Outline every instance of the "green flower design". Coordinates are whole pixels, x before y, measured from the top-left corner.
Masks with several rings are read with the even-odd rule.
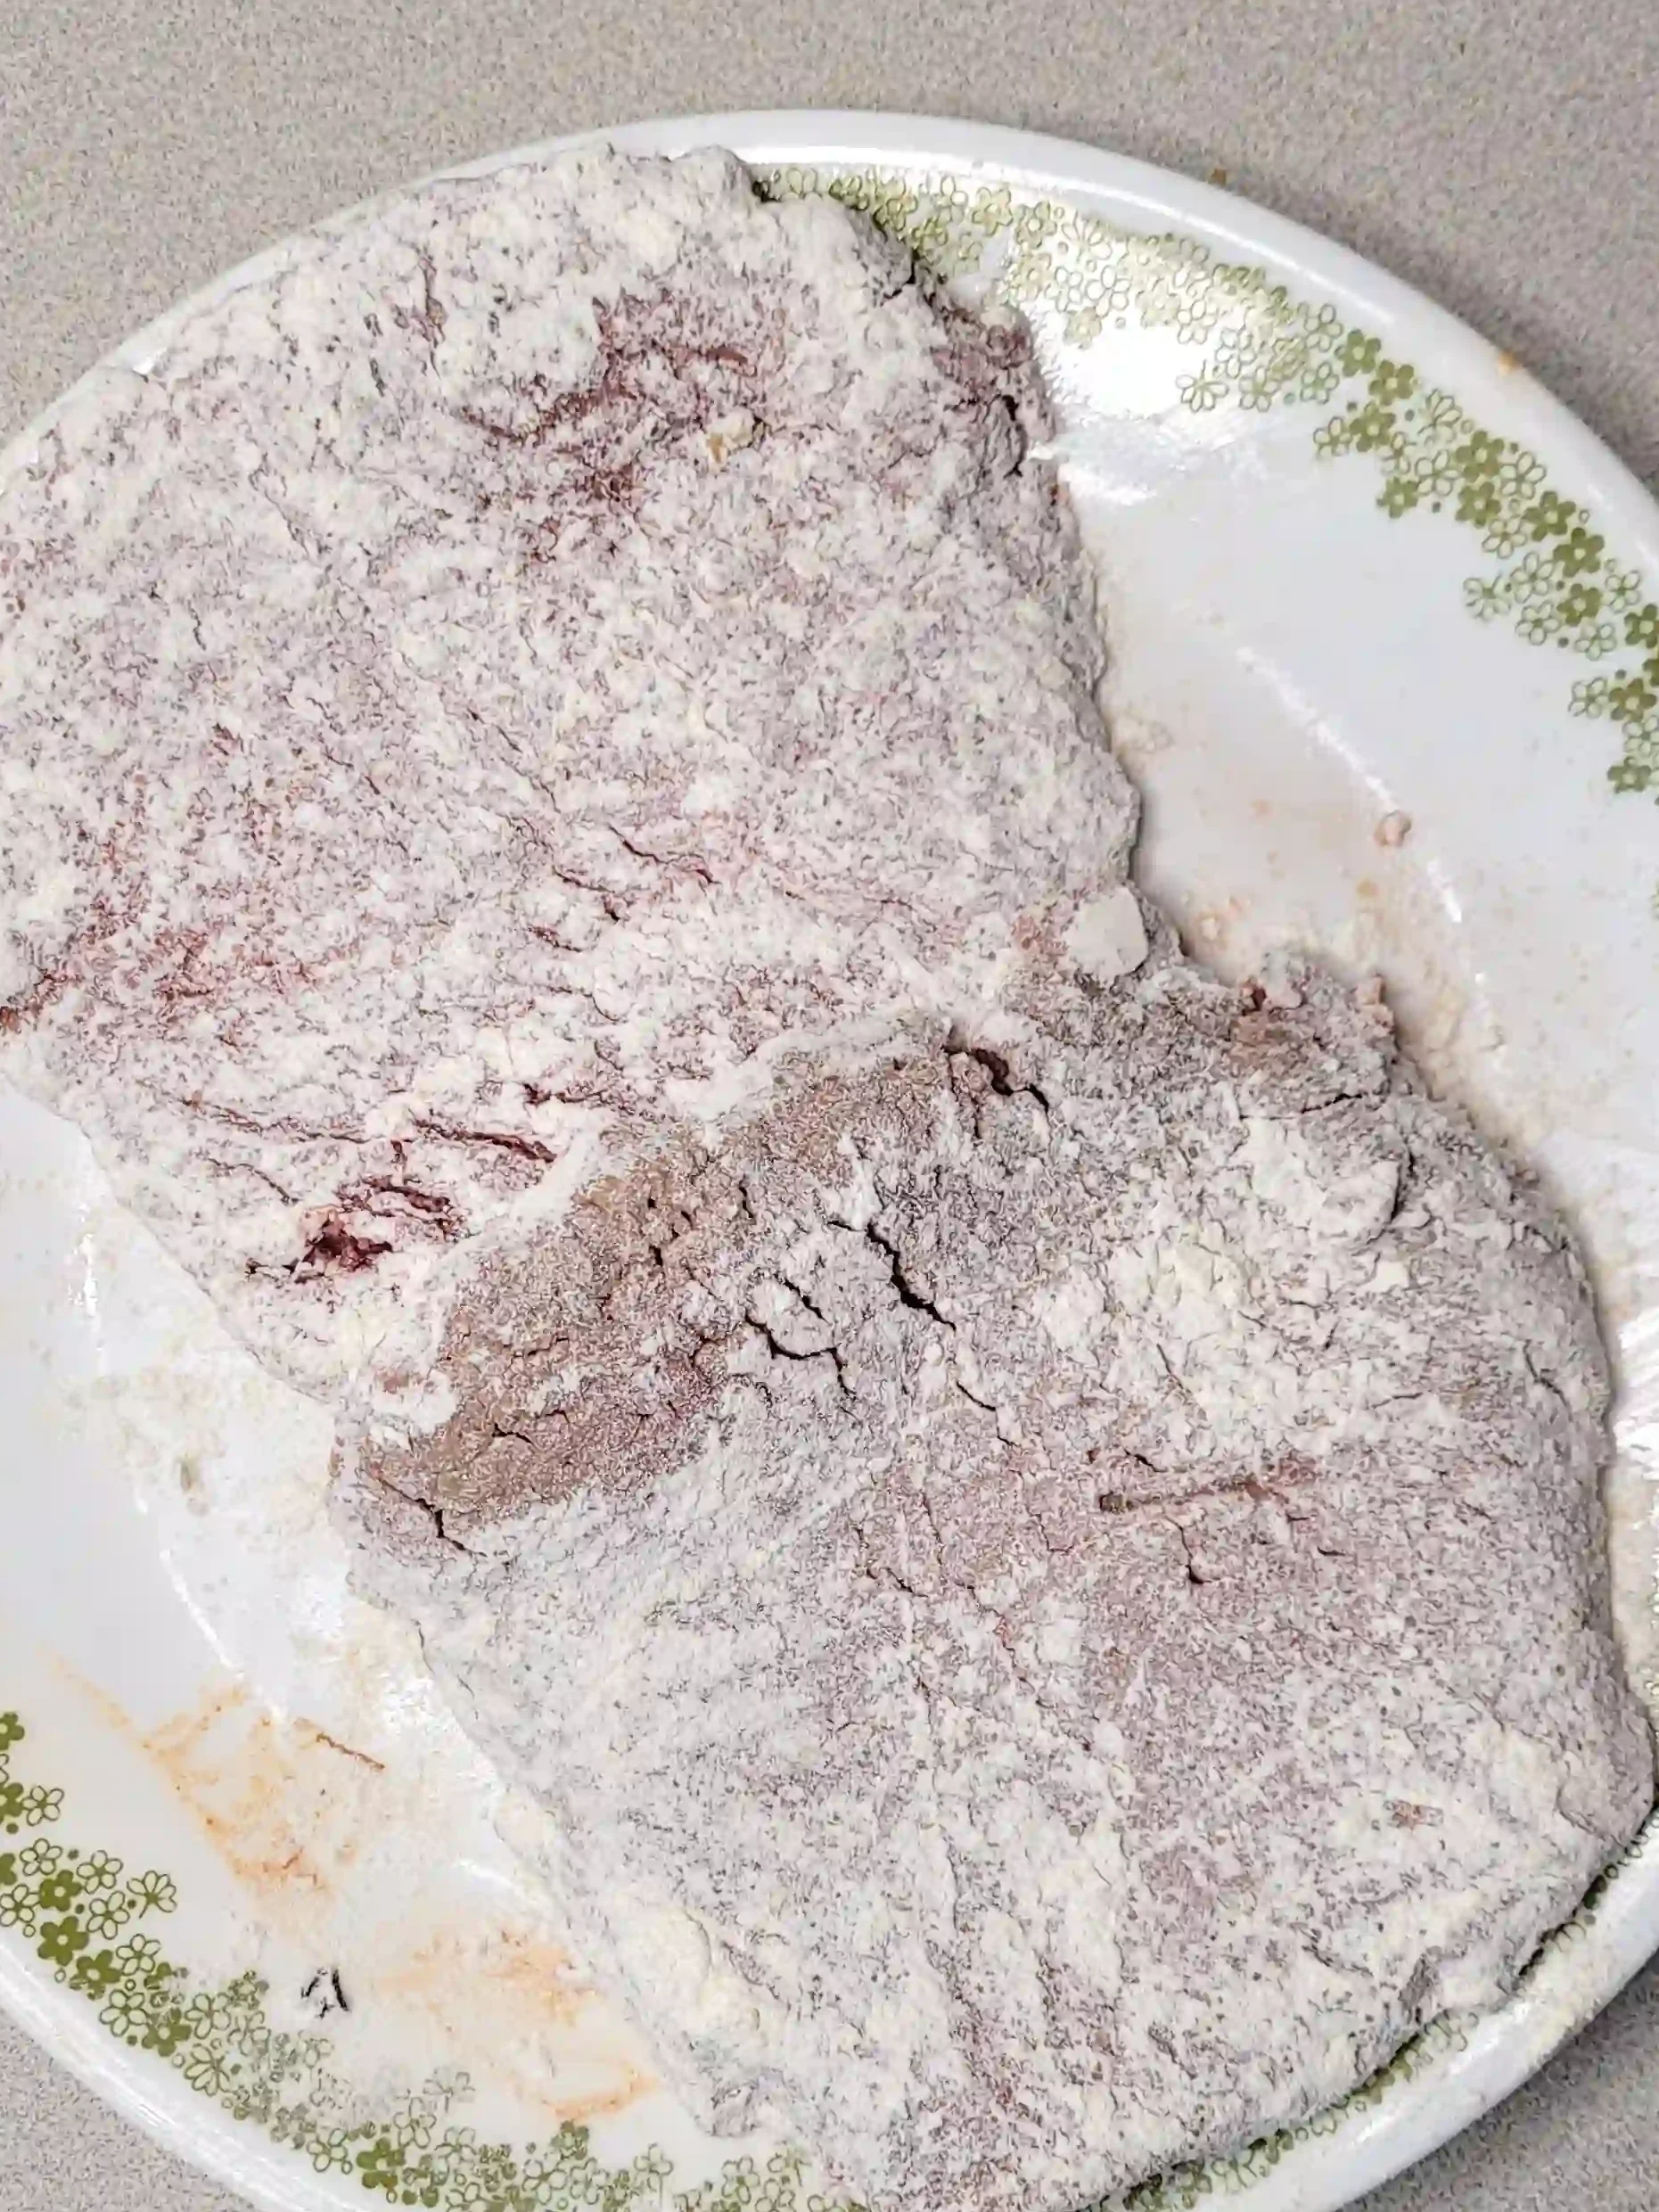
[[[389,2135],[382,2135],[376,2138],[367,2150],[358,2152],[355,2160],[365,2189],[383,2191],[390,2196],[394,2195],[401,2181],[404,2170],[403,2152]]]
[[[1513,506],[1504,502],[1486,530],[1482,540],[1482,550],[1506,559],[1513,555],[1524,541],[1526,534],[1523,518]],[[1505,499],[1500,489],[1500,502]]]
[[[101,2022],[119,2038],[135,2045],[147,2019],[147,2008],[141,1995],[124,1983],[112,1989],[108,2001],[99,2015]]]
[[[30,1826],[44,1825],[55,1821],[60,1815],[63,1801],[62,1789],[42,1789],[36,1787],[26,1793],[26,1823]]]
[[[1213,409],[1226,395],[1228,387],[1223,379],[1212,374],[1196,374],[1178,379],[1178,393],[1182,404],[1192,411],[1201,413]]]
[[[1628,723],[1642,720],[1659,704],[1659,691],[1643,677],[1632,676],[1621,682],[1610,685],[1607,694],[1607,710],[1615,722]]]
[[[1359,411],[1352,419],[1351,440],[1354,449],[1362,453],[1376,451],[1391,444],[1396,425],[1396,417],[1392,411],[1373,402]]]
[[[143,2037],[143,2047],[169,2059],[192,2037],[193,2030],[185,2014],[176,2007],[151,2017]]]
[[[516,2185],[519,2174],[519,2165],[507,2147],[502,2144],[480,2145],[468,2169],[488,2192],[503,2192]]]
[[[1459,440],[1468,425],[1461,407],[1453,395],[1439,389],[1433,389],[1424,394],[1421,403],[1421,410],[1425,433],[1445,443]]]
[[[18,1855],[20,1868],[24,1877],[37,1882],[54,1872],[62,1861],[63,1854],[61,1846],[52,1842],[42,1840],[32,1844]]]
[[[28,1806],[28,1794],[21,1784],[7,1781],[0,1783],[0,1826],[13,1835],[23,1822]]]
[[[1411,396],[1417,386],[1417,372],[1409,365],[1397,365],[1384,359],[1379,362],[1370,380],[1369,390],[1372,398],[1383,406],[1391,406]]]
[[[1023,253],[1011,267],[1006,282],[1009,298],[1015,302],[1032,301],[1040,298],[1053,278],[1053,265],[1049,257],[1039,252]]]
[[[127,1972],[136,1976],[151,1974],[160,1964],[160,1946],[155,1939],[147,1936],[139,1935],[129,1937],[115,1953]]]
[[[1615,792],[1626,794],[1644,793],[1649,789],[1654,780],[1654,771],[1648,767],[1626,759],[1614,763],[1607,771],[1607,779]]]
[[[1639,571],[1620,569],[1610,557],[1604,566],[1603,578],[1610,612],[1626,617],[1635,610],[1643,595],[1643,580]]]
[[[1458,448],[1454,455],[1460,474],[1468,481],[1482,481],[1497,479],[1499,475],[1507,448],[1505,441],[1480,430],[1474,430],[1464,444]]]
[[[1140,243],[1150,248],[1150,263],[1157,268],[1173,270],[1177,283],[1195,276],[1205,276],[1220,289],[1231,292],[1242,283],[1261,282],[1261,273],[1213,262],[1209,250],[1198,240],[1167,232]],[[1092,240],[1112,239],[1114,234],[1097,218],[1088,226],[1088,234]]]
[[[134,1916],[135,1906],[128,1895],[120,1892],[111,1894],[106,1892],[88,1897],[81,1906],[82,1916],[92,1933],[101,1937],[114,1937]]]
[[[1625,643],[1635,646],[1659,647],[1659,604],[1649,602],[1626,616],[1624,629]]]
[[[225,2109],[239,2122],[250,2122],[263,2129],[267,2129],[277,2102],[275,2088],[270,2082],[254,2074],[245,2073],[235,2076],[225,2099]]]
[[[1215,369],[1235,385],[1254,371],[1265,349],[1262,340],[1244,325],[1231,325],[1222,335],[1217,345],[1214,359]]]
[[[187,2008],[198,2037],[206,2036],[223,2037],[234,2016],[234,2005],[226,1992],[219,1990],[197,1991],[189,2000]]]
[[[1430,450],[1415,456],[1412,464],[1412,473],[1425,497],[1442,501],[1450,497],[1458,486],[1458,481],[1454,465],[1450,455],[1440,451]]]
[[[406,2151],[411,2149],[427,2150],[431,2143],[438,2110],[425,2100],[418,2097],[411,2100],[398,2121],[396,2130],[396,2139],[400,2149]]]
[[[1337,353],[1338,365],[1344,376],[1369,375],[1376,368],[1381,358],[1381,342],[1377,339],[1352,330],[1347,334]]]
[[[111,1888],[119,1883],[123,1871],[123,1862],[104,1851],[94,1851],[80,1863],[78,1871],[83,1888],[89,1892],[102,1892]]]
[[[1397,519],[1418,505],[1423,496],[1423,487],[1414,478],[1394,475],[1387,480],[1376,503],[1393,519]]]
[[[1007,227],[1014,219],[1011,187],[1002,185],[981,193],[974,205],[971,218],[976,227],[991,235]]]
[[[1606,543],[1603,537],[1576,526],[1572,530],[1564,542],[1556,547],[1554,557],[1556,565],[1563,575],[1573,576],[1594,571],[1599,564]]]
[[[16,1881],[19,1872],[17,1854],[8,1852],[0,1854],[0,1889],[8,1887]]]
[[[43,1910],[53,1912],[65,1912],[73,1904],[81,1894],[81,1884],[72,1872],[62,1870],[48,1876],[40,1882],[37,1894],[38,1903]]]
[[[301,2101],[293,2104],[279,2106],[270,2119],[269,2129],[273,2141],[296,2150],[303,2150],[310,2141],[313,2126],[309,2108]]]
[[[1525,517],[1534,541],[1540,541],[1548,537],[1563,535],[1570,529],[1578,513],[1576,506],[1565,500],[1554,491],[1546,491],[1527,512]]]
[[[130,1893],[140,1911],[169,1914],[177,1908],[177,1890],[170,1877],[152,1871],[141,1875],[131,1887]]]
[[[1506,596],[1512,605],[1518,605],[1553,596],[1558,588],[1559,580],[1553,555],[1534,550],[1529,553],[1508,571],[1504,580]]]
[[[320,2173],[333,2171],[349,2175],[352,2167],[352,2154],[349,2136],[346,2129],[336,2128],[313,2133],[306,2148],[314,2170]]]
[[[122,1980],[121,1971],[109,1949],[104,1948],[94,1953],[87,1953],[77,1959],[70,1972],[70,1986],[80,1994],[95,1999],[104,1996]]]
[[[1580,583],[1575,585],[1565,594],[1561,603],[1562,621],[1570,625],[1577,625],[1589,621],[1598,613],[1603,603],[1603,593],[1594,585]]]
[[[0,1894],[0,1928],[19,1928],[26,1934],[32,1935],[35,1931],[37,1920],[34,1891],[25,1887],[18,1886]]]
[[[401,2205],[436,2208],[441,2204],[443,2175],[430,2156],[424,2156],[405,2169],[398,2194]]]
[[[1517,448],[1503,465],[1499,473],[1499,482],[1507,500],[1517,506],[1522,506],[1532,499],[1543,482],[1545,473],[1542,463],[1532,454]]]
[[[87,1947],[89,1937],[78,1919],[71,1913],[59,1920],[42,1921],[38,1930],[37,1956],[50,1963],[66,1968],[71,1965],[78,1953]]]
[[[1480,527],[1488,524],[1499,511],[1502,497],[1495,485],[1488,481],[1473,480],[1466,481],[1458,495],[1456,518]]]
[[[0,1756],[4,1756],[18,1744],[24,1740],[25,1733],[18,1715],[14,1711],[0,1712]]]

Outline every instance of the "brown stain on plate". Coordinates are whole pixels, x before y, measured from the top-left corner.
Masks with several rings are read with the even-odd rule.
[[[304,1717],[273,1715],[242,1680],[220,1678],[182,1711],[151,1728],[142,1727],[106,1690],[61,1661],[65,1675],[113,1731],[152,1764],[244,1895],[256,1924],[341,1963],[356,2016],[376,2012],[401,2043],[410,2027],[429,2064],[446,2057],[559,2126],[617,2115],[659,2087],[642,2043],[596,1994],[552,1934],[531,1926],[481,1921],[449,1888],[440,1850],[401,1912],[375,1914],[379,1850],[390,1837],[405,1837],[418,1814],[408,1789],[378,1757]]]
[[[547,2098],[544,2100],[560,2124],[584,2125],[599,2118],[617,2116],[643,2096],[653,2093],[659,2085],[653,2077],[630,2066],[615,2089],[565,2098]]]
[[[546,1937],[523,1928],[505,1928],[465,1936],[452,1928],[439,1928],[401,1958],[371,1973],[365,1992],[424,2014],[459,2060],[477,2070],[476,2051],[488,2044],[492,2079],[522,2101],[548,2113],[558,2125],[578,2124],[620,2113],[658,2086],[629,2031],[604,2018],[591,1987],[563,1948]],[[580,2089],[560,2085],[579,2023],[583,2072],[601,2076]]]
[[[145,1731],[113,1696],[73,1668],[66,1674],[117,1731],[152,1763],[233,1877],[281,1921],[302,1905],[308,1918],[330,1903],[361,1854],[365,1833],[377,1823],[372,1799],[385,1772],[382,1763],[303,1718],[283,1719],[261,1707],[245,1683],[234,1679],[209,1685],[191,1706]]]
[[[459,1994],[488,1988],[492,2008],[520,2015],[526,2028],[570,2024],[590,1994],[567,1953],[552,1942],[522,1930],[505,1928],[469,1941],[449,1928],[437,1932],[377,1978],[377,1986],[445,2012]]]
[[[364,1795],[383,1767],[304,1719],[282,1720],[259,1706],[244,1684],[233,1682],[209,1690],[195,1706],[138,1739],[236,1879],[257,1897],[272,1902],[303,1891],[317,1900],[330,1898],[360,1854],[364,1826]]]

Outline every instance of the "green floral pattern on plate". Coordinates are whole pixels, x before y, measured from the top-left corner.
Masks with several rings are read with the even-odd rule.
[[[670,2160],[654,2146],[621,2168],[607,2168],[592,2153],[586,2128],[568,2125],[549,2139],[521,2148],[483,2142],[451,2117],[472,2092],[464,2073],[439,2074],[372,2116],[331,2066],[333,2045],[325,2035],[275,2029],[266,2011],[267,1986],[251,1973],[215,1986],[201,1986],[139,1923],[172,1914],[178,1900],[173,1879],[154,1871],[127,1876],[121,1860],[103,1850],[83,1851],[37,1832],[60,1821],[64,1793],[13,1779],[11,1756],[26,1733],[15,1712],[0,1712],[0,1928],[29,1946],[57,1983],[87,2001],[113,2038],[169,2064],[191,2088],[308,2160],[316,2173],[348,2175],[392,2205],[449,2212],[627,2212],[629,2207],[673,2205],[677,2212],[825,2212],[818,2199],[804,2194],[801,2160],[788,2153],[729,2161],[718,2179],[669,2198]]]
[[[802,2159],[788,2151],[729,2160],[715,2181],[671,2193],[672,2161],[655,2145],[617,2169],[594,2157],[586,2128],[568,2124],[550,2139],[522,2147],[483,2142],[452,2118],[472,2093],[464,2072],[437,2074],[389,2108],[365,2114],[348,2084],[331,2068],[333,2049],[326,2035],[275,2029],[266,2011],[267,1985],[253,1974],[201,1987],[136,1923],[173,1913],[178,1900],[173,1879],[153,1871],[129,1877],[117,1856],[64,1845],[37,1833],[61,1820],[64,1792],[13,1779],[11,1755],[27,1734],[15,1712],[0,1712],[0,1928],[29,1945],[56,1981],[92,2004],[112,2037],[171,2065],[191,2088],[309,2161],[316,2173],[351,2177],[390,2205],[452,2212],[623,2212],[637,2207],[672,2208],[672,2212],[858,2212],[808,2191]],[[1277,2132],[1228,2159],[1190,2166],[1146,2182],[1096,2212],[1191,2212],[1203,2197],[1243,2191],[1271,2171],[1295,2144],[1335,2133],[1348,2115],[1374,2105],[1437,2058],[1465,2048],[1472,2020],[1449,2015],[1437,2020],[1339,2105],[1294,2129]],[[1609,1883],[1659,1830],[1658,1815],[1595,1885],[1573,1919],[1546,1942],[1528,1975],[1563,1945],[1581,1942]]]
[[[1378,476],[1377,506],[1389,520],[1441,513],[1473,534],[1490,563],[1464,581],[1464,604],[1480,621],[1504,621],[1528,645],[1555,646],[1598,670],[1570,686],[1572,714],[1614,723],[1622,748],[1607,776],[1615,792],[1659,791],[1659,590],[1609,547],[1588,509],[1551,485],[1536,454],[1476,424],[1452,393],[1427,384],[1415,366],[1389,358],[1380,337],[1345,323],[1334,306],[1299,300],[1260,267],[1228,264],[1192,238],[1130,233],[1060,201],[1022,196],[1005,185],[969,188],[957,179],[788,168],[771,172],[768,188],[790,195],[821,191],[866,212],[943,275],[985,275],[999,299],[1055,314],[1067,342],[1088,347],[1113,327],[1165,330],[1193,356],[1191,368],[1176,375],[1178,402],[1196,414],[1217,409],[1333,408],[1312,432],[1320,459],[1362,456]]]
[[[1551,486],[1536,455],[1476,425],[1457,400],[1327,306],[1297,300],[1261,268],[1220,262],[1199,241],[1127,232],[1063,203],[954,180],[785,168],[767,180],[781,194],[821,191],[864,210],[943,275],[983,273],[1004,300],[1055,312],[1066,341],[1081,347],[1129,323],[1167,331],[1191,356],[1174,389],[1188,410],[1319,408],[1312,445],[1320,459],[1361,456],[1378,475],[1377,506],[1389,520],[1441,513],[1476,536],[1490,565],[1463,586],[1469,613],[1597,667],[1571,687],[1572,713],[1614,723],[1622,745],[1608,777],[1617,792],[1659,789],[1659,596],[1608,547],[1588,510]],[[480,2141],[452,2117],[472,2093],[464,2073],[436,2076],[390,2109],[363,2115],[324,2035],[275,2030],[267,2014],[267,1986],[252,1975],[203,1988],[139,1924],[165,1918],[177,1904],[172,1879],[38,1834],[62,1817],[62,1791],[13,1779],[10,1756],[25,1733],[15,1714],[0,1714],[0,1928],[28,1945],[57,1982],[94,2005],[111,2035],[172,2066],[189,2086],[325,2173],[350,2177],[390,2204],[446,2212],[621,2212],[645,2204],[686,2212],[828,2212],[792,2152],[729,2161],[714,2182],[670,2194],[671,2161],[655,2147],[615,2170],[596,2160],[579,2126],[522,2149]],[[1325,2134],[1466,2042],[1471,2021],[1439,2019],[1338,2107],[1235,2156],[1151,2179],[1115,2201],[1129,2212],[1190,2212],[1204,2199],[1248,2190],[1299,2143]],[[1563,1945],[1581,1942],[1609,1882],[1659,1831],[1657,1818],[1598,1882],[1571,1922],[1548,1940],[1529,1974]]]

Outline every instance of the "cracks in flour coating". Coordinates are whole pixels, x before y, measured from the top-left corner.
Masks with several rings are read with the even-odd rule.
[[[770,1325],[751,1309],[744,1317],[747,1325],[758,1334],[773,1357],[804,1365],[809,1365],[825,1359],[830,1361],[841,1393],[849,1398],[854,1395],[842,1349],[833,1339],[823,1345],[807,1349],[791,1347],[783,1342]]]
[[[1016,1081],[1010,1061],[1002,1054],[981,1042],[965,1041],[961,1032],[953,1031],[944,1045],[946,1052],[966,1059],[982,1068],[988,1075],[992,1094],[1005,1098],[1029,1097],[1047,1119],[1053,1110],[1048,1094],[1032,1080]]]
[[[1181,1550],[1187,1583],[1195,1588],[1201,1588],[1211,1578],[1201,1572],[1187,1525],[1177,1517],[1165,1515],[1162,1523],[1174,1531]]]
[[[724,2014],[677,2076],[735,2103],[764,2077],[807,2135],[837,2147],[848,2190],[908,2212],[1036,2211],[1294,2119],[1409,2034],[1431,1958],[1499,1986],[1646,1805],[1652,1758],[1589,1597],[1558,1602],[1589,1559],[1590,1433],[1516,1357],[1517,1342],[1596,1402],[1594,1326],[1563,1240],[1440,1106],[1389,1088],[1371,1014],[1312,975],[1270,1040],[1235,1038],[1239,998],[1170,956],[1034,1032],[1054,1111],[934,1032],[836,1077],[805,1078],[706,1147],[648,1159],[611,1185],[594,1218],[623,1367],[606,1387],[660,1393],[674,1328],[712,1394],[693,1423],[647,1434],[630,1414],[604,1476],[553,1491],[539,1550],[501,1571],[503,1628],[470,1678],[537,1772],[593,1776],[548,1791],[568,1835],[589,1838],[607,1895],[668,1895],[814,1982],[815,2005],[749,2034]],[[554,1683],[601,1653],[616,1706],[602,1745],[563,1739]],[[1355,1220],[1351,1193],[1399,1151],[1406,1131],[1434,1205]],[[1264,1156],[1241,1137],[1238,1098],[1281,1133]],[[1295,1329],[1312,1295],[1340,1324],[1317,1346]],[[1354,1094],[1335,1118],[1290,1112],[1311,1090]],[[554,1230],[545,1279],[587,1269]],[[439,1623],[442,1598],[404,1581],[398,1595]],[[1530,1747],[1491,1782],[1499,1730]],[[682,1599],[643,1614],[633,1592],[668,1583]],[[710,1714],[728,1789],[708,1793]],[[642,1996],[672,2061],[678,2022]],[[1495,1209],[1527,1229],[1508,1246],[1488,1234]],[[1405,1278],[1384,1300],[1371,1287],[1380,1261]],[[843,1960],[834,1930],[864,1931],[857,1959]],[[1334,1835],[1333,1792],[1356,1814]]]
[[[954,1333],[955,1326],[939,1309],[933,1301],[917,1288],[906,1270],[899,1246],[881,1229],[873,1219],[863,1223],[863,1234],[870,1246],[882,1254],[888,1268],[891,1285],[900,1304],[909,1310],[921,1312],[940,1326]]]
[[[404,1505],[414,1509],[425,1517],[438,1543],[447,1550],[472,1559],[478,1554],[448,1530],[446,1508],[410,1489],[393,1483],[380,1470],[370,1470],[369,1480]]]
[[[521,1132],[478,1128],[459,1128],[420,1115],[411,1119],[410,1128],[445,1144],[489,1146],[544,1166],[554,1164],[561,1155],[556,1148]]]

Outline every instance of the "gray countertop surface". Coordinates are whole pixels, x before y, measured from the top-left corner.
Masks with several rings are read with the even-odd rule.
[[[1238,0],[1225,11],[1177,0],[844,0],[834,10],[790,0],[591,0],[581,9],[528,0],[358,0],[343,11],[310,0],[103,0],[98,8],[12,0],[0,12],[0,441],[130,329],[259,245],[374,191],[456,160],[579,127],[665,112],[793,105],[877,108],[991,119],[1056,132],[1206,176],[1341,239],[1435,296],[1523,359],[1653,484],[1659,487],[1659,11],[1651,1]],[[1365,2201],[1369,2212],[1646,2212],[1659,2205],[1659,1969],[1650,1969],[1540,2077],[1436,2157]],[[0,2212],[233,2212],[238,2200],[174,2162],[0,2021]]]

